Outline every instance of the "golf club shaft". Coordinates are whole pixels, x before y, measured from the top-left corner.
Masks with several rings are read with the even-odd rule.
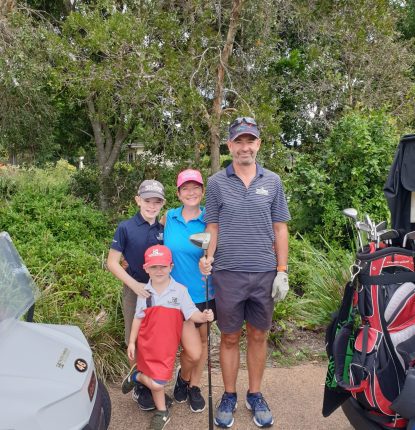
[[[208,320],[207,325],[207,356],[208,378],[208,391],[209,425],[209,430],[213,430],[213,405],[212,392],[211,369],[211,356],[210,349],[211,351],[210,342],[210,323]],[[205,275],[206,300],[206,309],[209,310],[209,292],[208,279],[208,275]],[[205,258],[207,258],[207,250],[204,251]]]

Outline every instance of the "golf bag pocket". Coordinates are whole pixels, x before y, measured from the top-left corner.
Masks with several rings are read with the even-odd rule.
[[[358,334],[355,345],[355,350],[350,368],[350,390],[352,394],[365,409],[377,411],[393,417],[394,413],[391,409],[391,403],[399,394],[399,377],[397,374],[394,362],[388,350],[383,334],[373,329],[364,327]],[[364,333],[367,329],[367,335]]]
[[[415,418],[415,368],[412,367],[408,370],[403,388],[399,396],[395,399],[391,405],[391,409],[398,413],[402,417],[409,419]]]

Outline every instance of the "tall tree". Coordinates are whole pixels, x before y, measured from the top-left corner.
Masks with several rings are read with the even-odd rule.
[[[303,143],[303,149],[312,150],[314,144],[322,141],[339,118],[352,108],[383,108],[397,117],[402,127],[409,121],[413,104],[413,81],[411,71],[415,60],[409,44],[401,39],[396,25],[403,10],[388,0],[357,0],[353,2],[342,0],[334,2],[327,0],[291,0],[281,9],[279,33],[280,41],[277,47],[278,56],[268,70],[268,78],[274,91],[281,95],[281,108],[284,117],[282,123],[284,140],[288,145],[298,141]]]
[[[54,145],[52,139],[53,129],[56,118],[56,113],[50,94],[50,89],[47,78],[50,69],[43,43],[39,35],[43,33],[42,23],[35,22],[26,14],[15,13],[8,15],[7,19],[0,20],[0,91],[1,95],[0,100],[0,150],[9,158],[11,163],[33,163],[42,159],[47,160],[54,151]]]
[[[240,19],[240,15],[243,4],[243,0],[233,0],[229,21],[229,25],[225,43],[220,53],[218,60],[216,82],[212,109],[211,114],[208,114],[208,121],[210,132],[210,145],[211,167],[211,172],[216,173],[220,168],[220,122],[223,109],[225,77],[225,72],[229,64],[229,59],[232,53],[233,46]]]
[[[102,210],[108,208],[111,187],[110,178],[115,163],[118,159],[122,145],[128,140],[139,139],[145,142],[161,126],[162,118],[169,115],[170,105],[174,104],[174,90],[171,80],[176,77],[174,70],[177,62],[172,49],[180,35],[172,17],[152,7],[142,8],[139,14],[127,8],[119,8],[116,3],[109,1],[102,1],[95,5],[81,5],[65,19],[59,34],[49,34],[52,58],[55,65],[54,72],[55,85],[66,89],[73,101],[85,106],[91,124],[101,178],[101,195],[100,202]]]

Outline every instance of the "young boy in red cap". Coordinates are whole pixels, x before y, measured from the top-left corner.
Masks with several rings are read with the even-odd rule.
[[[173,266],[171,252],[165,245],[156,245],[146,249],[144,268],[151,279],[144,288],[151,294],[147,299],[138,297],[135,315],[132,325],[128,347],[128,355],[130,360],[136,358],[138,371],[134,367],[124,380],[122,386],[123,394],[131,391],[137,381],[145,385],[151,390],[157,410],[151,421],[150,429],[157,430],[162,430],[170,419],[170,415],[166,405],[164,387],[172,376],[176,355],[180,340],[183,324],[183,318],[198,323],[212,322],[214,317],[212,310],[199,311],[191,299],[186,287],[176,282],[170,275]]]

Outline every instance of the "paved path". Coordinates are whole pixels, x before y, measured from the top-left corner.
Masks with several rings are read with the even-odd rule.
[[[325,419],[321,414],[326,366],[309,364],[287,368],[266,368],[263,385],[263,392],[274,415],[275,423],[272,428],[277,430],[353,430],[340,409]],[[122,395],[118,384],[113,384],[108,387],[112,401],[112,418],[109,430],[142,430],[146,429],[152,413],[140,411],[129,395]],[[198,414],[192,413],[186,403],[182,404],[175,403],[171,408],[172,418],[165,430],[201,430],[208,429],[208,410]],[[238,380],[238,408],[235,415],[235,423],[231,430],[245,430],[258,429],[252,421],[251,414],[245,407],[244,400],[247,384],[247,370],[240,370]],[[222,382],[219,370],[215,369],[212,371],[213,393],[213,401],[214,405],[222,394]],[[202,392],[207,400],[207,374],[204,373]],[[167,394],[172,394],[172,383],[167,388]]]

